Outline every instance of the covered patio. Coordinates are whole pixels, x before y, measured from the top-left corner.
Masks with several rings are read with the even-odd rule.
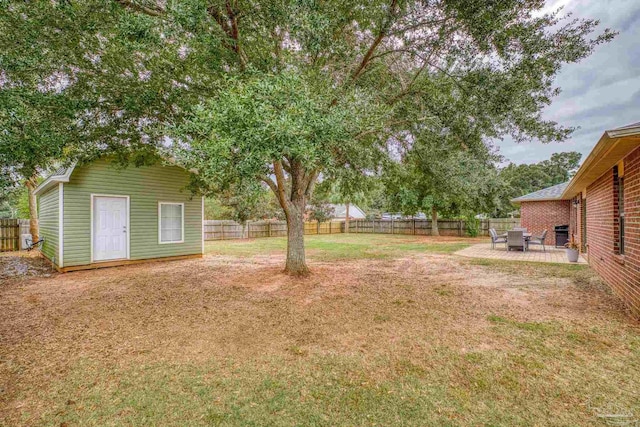
[[[454,254],[466,257],[505,260],[520,262],[540,262],[553,263],[570,264],[565,253],[565,249],[551,246],[547,246],[545,251],[541,248],[530,249],[526,251],[507,251],[505,245],[498,244],[493,249],[490,242],[473,245],[456,252]],[[577,264],[587,264],[586,260],[580,255]]]

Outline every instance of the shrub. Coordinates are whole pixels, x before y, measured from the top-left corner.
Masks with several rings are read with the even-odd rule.
[[[466,232],[468,236],[472,237],[476,237],[479,235],[480,229],[480,222],[478,219],[474,218],[468,218],[465,220],[466,228]]]

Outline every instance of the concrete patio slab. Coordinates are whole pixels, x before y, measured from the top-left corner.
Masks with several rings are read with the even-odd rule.
[[[569,264],[564,249],[552,247],[547,247],[545,252],[541,247],[536,246],[525,252],[519,251],[507,251],[503,243],[497,245],[493,250],[490,243],[482,243],[470,246],[453,254],[473,258],[479,258],[505,260],[519,262],[540,262]],[[581,255],[577,264],[587,264],[587,262]]]

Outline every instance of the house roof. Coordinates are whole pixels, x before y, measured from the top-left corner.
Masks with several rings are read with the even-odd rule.
[[[632,128],[640,127],[640,122],[637,122],[630,124],[617,128],[614,129],[614,131],[629,129],[634,129]]]
[[[562,199],[562,195],[566,188],[569,184],[569,182],[565,182],[530,193],[511,200],[511,202],[515,203],[519,203],[525,201],[541,201],[560,200]]]
[[[333,216],[337,218],[342,217],[346,217],[346,204],[331,204],[334,210],[334,214]],[[349,209],[349,213],[350,217],[354,217],[354,218],[358,217],[365,218],[366,214],[356,205],[350,203]]]

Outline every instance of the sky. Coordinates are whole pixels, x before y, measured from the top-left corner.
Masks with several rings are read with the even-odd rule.
[[[566,142],[543,144],[539,142],[523,143],[516,143],[509,139],[495,141],[506,160],[517,164],[538,162],[547,159],[555,152],[577,151],[583,154],[582,159],[584,160],[604,131],[640,121],[640,0],[552,0],[547,2],[547,10],[554,10],[564,5],[563,13],[572,13],[574,18],[590,18],[600,20],[600,29],[609,28],[620,33],[609,43],[598,46],[592,55],[578,63],[566,65],[557,76],[556,83],[563,91],[543,113],[545,119],[553,120],[564,126],[579,127]]]

